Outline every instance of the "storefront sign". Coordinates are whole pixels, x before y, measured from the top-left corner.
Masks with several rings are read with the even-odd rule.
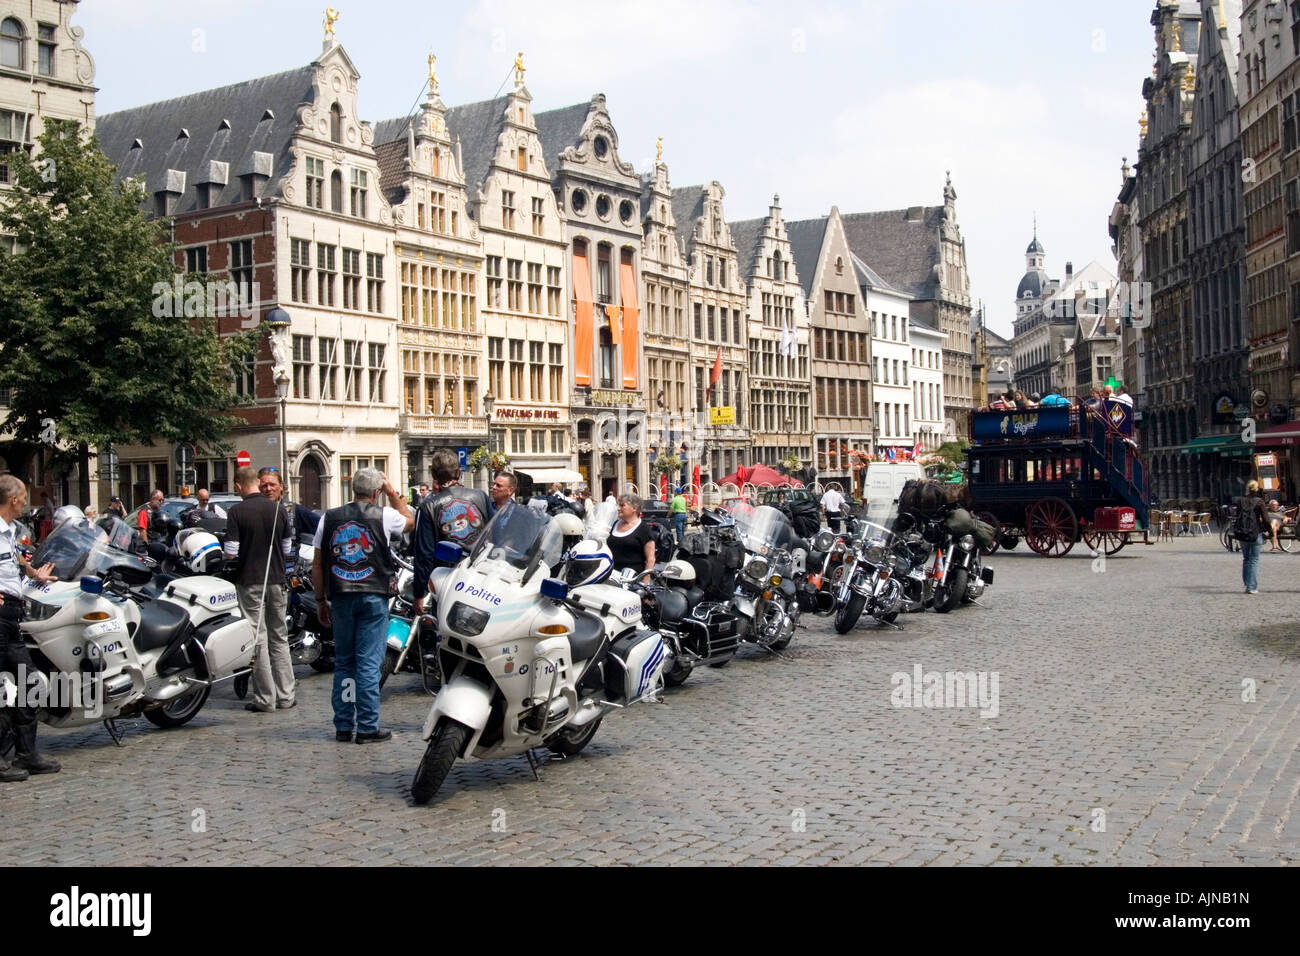
[[[735,406],[710,407],[710,424],[715,426],[720,425],[734,425],[736,421]]]
[[[590,405],[625,405],[630,406],[636,403],[638,393],[630,391],[625,391],[594,389],[590,391]]]
[[[551,409],[498,408],[493,411],[493,420],[547,420],[558,421],[560,411]]]

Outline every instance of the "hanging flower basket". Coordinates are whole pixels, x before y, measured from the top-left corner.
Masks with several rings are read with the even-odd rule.
[[[494,473],[499,472],[508,466],[510,460],[508,454],[504,452],[492,452],[485,446],[480,446],[469,455],[468,463],[471,470],[476,470],[483,467],[487,467]]]
[[[670,475],[682,468],[682,461],[678,456],[670,454],[668,455],[662,455],[656,458],[651,469],[653,474],[657,475],[664,474]]]
[[[788,472],[793,472],[799,469],[802,463],[802,459],[797,454],[791,454],[780,460],[781,466]]]

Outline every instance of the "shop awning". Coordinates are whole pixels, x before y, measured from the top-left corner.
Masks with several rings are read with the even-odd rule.
[[[515,471],[520,474],[527,475],[535,483],[545,484],[554,482],[565,483],[578,483],[584,480],[580,473],[569,469],[559,468],[516,468]]]
[[[1254,446],[1246,444],[1238,434],[1200,436],[1180,447],[1180,454],[1214,454],[1224,457],[1246,457],[1252,454]]]
[[[1268,448],[1300,446],[1300,421],[1291,421],[1271,428],[1257,434],[1256,446]]]

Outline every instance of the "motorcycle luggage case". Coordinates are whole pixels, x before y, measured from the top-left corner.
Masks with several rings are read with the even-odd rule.
[[[707,603],[698,606],[692,610],[690,617],[699,623],[707,634],[708,647],[699,649],[706,662],[727,659],[735,655],[739,642],[738,629],[735,616],[727,604]]]
[[[227,614],[211,618],[196,629],[195,635],[204,648],[210,681],[226,677],[251,663],[254,647],[253,625],[238,615]]]
[[[640,623],[641,603],[639,595],[618,586],[606,584],[594,584],[580,587],[570,591],[569,598],[584,608],[601,616],[612,615],[618,617],[626,626]]]
[[[211,576],[178,577],[167,585],[162,596],[184,606],[196,626],[216,616],[239,612],[235,588],[233,584],[223,579]]]
[[[615,641],[610,648],[610,656],[616,659],[609,661],[605,672],[606,692],[614,703],[626,704],[637,699],[661,685],[666,649],[659,633],[646,629],[640,629]]]

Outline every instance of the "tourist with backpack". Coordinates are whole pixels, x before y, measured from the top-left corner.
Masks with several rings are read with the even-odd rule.
[[[1261,546],[1260,537],[1268,521],[1257,481],[1251,480],[1246,484],[1244,496],[1239,499],[1237,514],[1234,520],[1233,535],[1240,543],[1243,560],[1243,583],[1247,594],[1258,594],[1258,569]]]

